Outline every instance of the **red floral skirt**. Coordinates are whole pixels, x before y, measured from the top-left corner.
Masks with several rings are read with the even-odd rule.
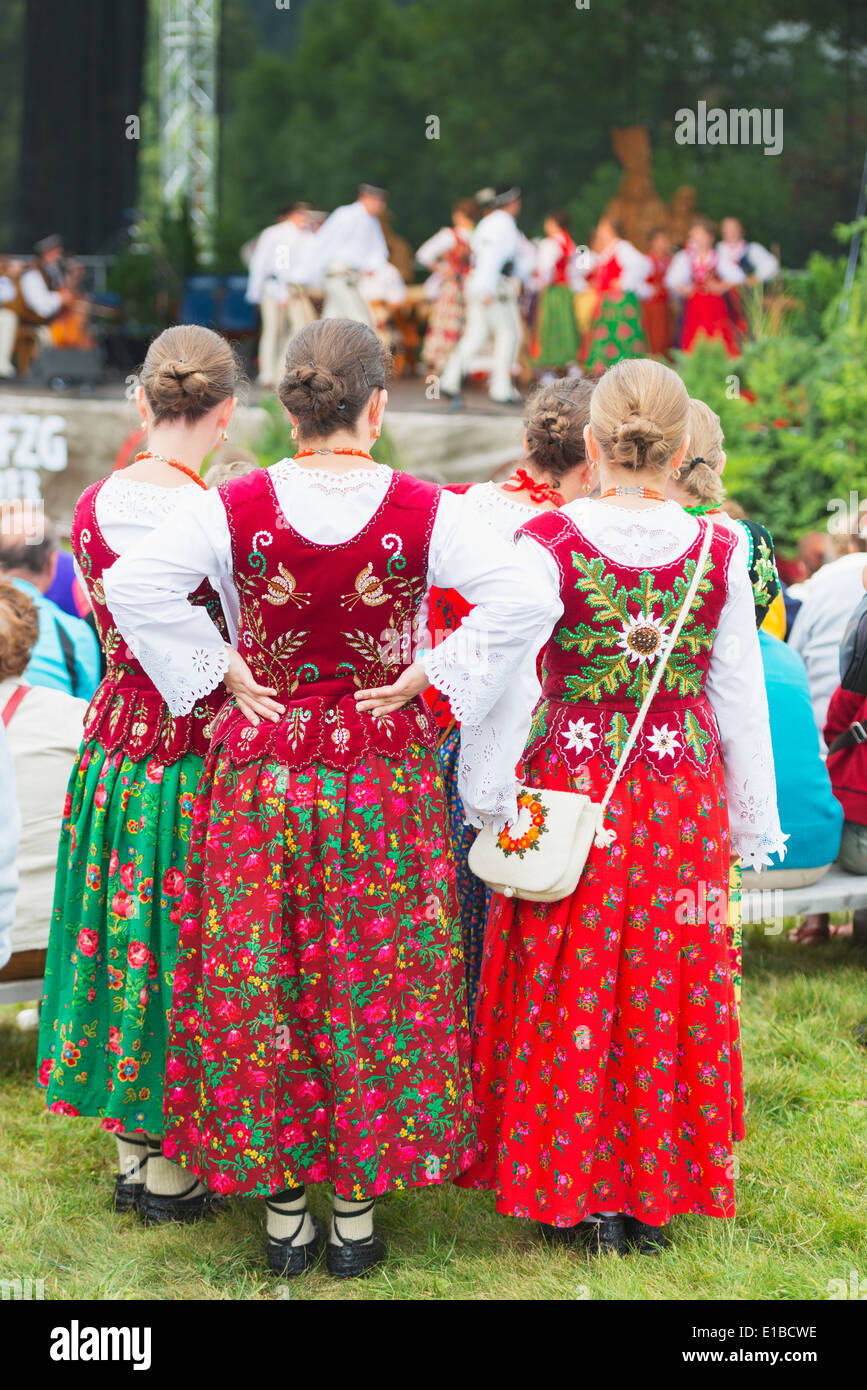
[[[332,1180],[339,1195],[359,1201],[390,1190],[451,1180],[474,1156],[473,1110],[460,922],[448,836],[448,812],[436,753],[415,747],[399,760],[372,756],[353,768],[337,770],[318,764],[294,770],[273,759],[234,767],[225,752],[208,758],[197,797],[174,990],[172,1032],[166,1071],[165,1153],[192,1170],[214,1192],[262,1195],[302,1183]]]
[[[614,792],[605,821],[618,837],[610,849],[592,848],[577,893],[560,903],[540,904],[493,898],[475,1020],[473,1070],[480,1157],[460,1185],[493,1188],[498,1211],[568,1227],[595,1211],[619,1211],[658,1225],[679,1213],[734,1215],[732,1141],[743,1136],[741,1060],[727,938],[729,838],[721,764],[716,757],[702,773],[684,762],[666,781],[640,761]],[[527,785],[583,791],[599,801],[611,774],[593,759],[571,780],[560,760],[542,755],[528,769]]]
[[[735,327],[725,297],[719,294],[696,292],[688,298],[684,314],[680,346],[683,351],[690,351],[699,336],[703,334],[709,338],[718,338],[722,340],[729,355],[736,358],[740,352]]]

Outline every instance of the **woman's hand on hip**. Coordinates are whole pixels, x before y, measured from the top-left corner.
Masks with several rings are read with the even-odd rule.
[[[227,646],[229,665],[224,677],[225,686],[251,724],[257,726],[263,718],[275,723],[285,711],[285,706],[275,701],[272,697],[277,693],[275,689],[259,685],[255,680],[248,664],[236,649]]]
[[[422,662],[416,661],[404,670],[398,679],[390,686],[360,690],[354,694],[358,709],[380,716],[392,713],[401,708],[424,690],[430,683]]]

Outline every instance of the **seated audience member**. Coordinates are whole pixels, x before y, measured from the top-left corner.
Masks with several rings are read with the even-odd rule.
[[[15,917],[15,950],[45,948],[51,919],[57,853],[65,795],[72,766],[80,744],[87,703],[58,690],[28,684],[24,677],[33,648],[39,640],[40,616],[30,597],[9,581],[0,579],[0,714],[13,763],[21,821],[18,861],[19,892]]]
[[[91,608],[87,592],[77,568],[75,560],[71,553],[60,549],[57,555],[57,562],[54,580],[44,596],[70,616],[86,620]]]
[[[838,857],[840,866],[852,874],[867,875],[867,741],[867,696],[841,688],[837,688],[830,701],[824,735],[828,747],[827,766],[835,796],[841,804],[844,816],[840,849]],[[858,941],[867,942],[867,910],[854,911],[853,934]],[[817,939],[829,936],[828,918],[824,916],[824,930],[819,932]],[[817,921],[821,926],[822,918],[817,915]]]
[[[32,599],[39,613],[39,637],[32,651],[25,677],[32,684],[62,691],[90,701],[100,680],[100,646],[94,632],[87,623],[66,613],[45,596],[54,581],[60,547],[56,529],[51,521],[30,504],[19,502],[0,503],[0,574]]]
[[[768,700],[776,780],[778,810],[783,831],[789,836],[784,867],[764,872],[756,881],[758,887],[778,887],[783,877],[797,887],[819,880],[837,857],[843,821],[842,810],[832,790],[830,776],[822,758],[818,732],[814,723],[809,685],[803,659],[779,638],[760,628],[759,637]]]
[[[862,536],[834,537],[835,546],[851,550],[818,570],[800,591],[802,602],[791,627],[788,645],[802,656],[806,667],[816,724],[820,732],[824,728],[830,699],[839,682],[839,650],[846,624],[865,591],[862,582],[867,544]]]
[[[20,816],[17,803],[14,769],[5,731],[0,721],[0,971],[8,963],[12,949],[12,929],[14,920],[18,880],[17,861],[20,827]]]

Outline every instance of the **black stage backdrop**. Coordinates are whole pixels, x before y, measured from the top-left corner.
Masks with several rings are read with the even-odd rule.
[[[15,231],[15,249],[28,250],[35,240],[55,231],[63,234],[68,248],[84,255],[109,250],[125,223],[125,211],[134,205],[136,158],[140,142],[127,136],[128,118],[139,113],[147,0],[27,0],[23,57],[24,73],[18,194]]]

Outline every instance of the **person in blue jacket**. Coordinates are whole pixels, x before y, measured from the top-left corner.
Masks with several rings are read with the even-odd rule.
[[[832,790],[829,774],[821,755],[819,736],[814,716],[805,664],[799,654],[779,639],[760,629],[759,637],[769,708],[780,825],[788,836],[785,870],[818,868],[834,862],[839,851],[844,811]]]

